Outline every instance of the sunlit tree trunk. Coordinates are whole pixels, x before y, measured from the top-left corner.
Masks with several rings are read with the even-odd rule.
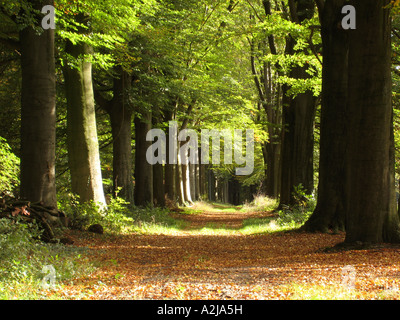
[[[71,191],[79,196],[81,202],[93,201],[102,205],[106,204],[103,186],[98,141],[92,77],[92,65],[85,56],[91,54],[92,50],[87,44],[83,43],[72,44],[69,40],[66,45],[66,52],[72,56],[75,60],[75,67],[70,67],[67,65],[64,69],[64,73],[67,103],[67,127],[68,157],[71,176]]]

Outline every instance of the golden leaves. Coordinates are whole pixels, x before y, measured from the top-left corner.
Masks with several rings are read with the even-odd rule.
[[[400,295],[400,253],[399,249],[384,247],[372,250],[355,250],[324,253],[321,248],[331,247],[344,240],[344,234],[332,235],[325,234],[283,233],[254,235],[222,234],[201,234],[198,229],[193,233],[190,228],[179,232],[179,234],[141,235],[134,234],[115,237],[107,240],[99,236],[90,238],[90,246],[93,252],[92,260],[101,261],[98,271],[84,279],[76,279],[74,283],[63,287],[64,298],[111,299],[260,299],[398,299]],[[346,284],[343,273],[347,265],[354,274],[354,287]],[[84,246],[88,245],[88,238],[80,238],[75,234],[75,243]],[[196,214],[194,227],[201,225],[201,214]],[[225,223],[227,217],[218,217]]]

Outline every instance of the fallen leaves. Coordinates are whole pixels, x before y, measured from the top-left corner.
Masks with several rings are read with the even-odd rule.
[[[284,233],[253,235],[191,233],[190,229],[181,231],[178,235],[142,235],[134,234],[115,237],[106,241],[104,237],[80,238],[79,233],[71,234],[77,245],[91,247],[92,259],[101,264],[94,274],[64,285],[62,289],[63,296],[67,299],[83,298],[88,299],[246,299],[398,299],[400,295],[400,250],[396,248],[379,248],[372,250],[357,250],[330,252],[323,252],[322,248],[331,247],[344,240],[344,234],[330,235],[326,234]],[[349,288],[343,280],[343,269],[350,265],[354,271],[354,288]],[[197,227],[208,221],[210,216],[198,214],[193,226]],[[225,215],[217,218],[226,223],[230,212]]]

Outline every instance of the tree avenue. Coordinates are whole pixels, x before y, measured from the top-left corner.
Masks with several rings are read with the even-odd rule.
[[[0,121],[0,137],[20,160],[19,166],[3,157],[0,172],[5,181],[3,195],[57,209],[60,199],[79,197],[80,204],[96,203],[105,210],[111,202],[123,203],[129,210],[157,207],[173,209],[192,205],[198,201],[221,202],[242,205],[263,196],[276,200],[275,214],[287,214],[294,220],[297,212],[303,217],[301,230],[307,232],[345,232],[345,244],[400,242],[399,208],[396,202],[396,181],[400,175],[399,84],[400,24],[398,20],[398,1],[382,0],[289,0],[279,1],[257,0],[242,1],[130,0],[80,1],[21,0],[13,2],[0,1]],[[51,19],[53,7],[57,16],[56,23]],[[15,182],[16,171],[20,180]]]

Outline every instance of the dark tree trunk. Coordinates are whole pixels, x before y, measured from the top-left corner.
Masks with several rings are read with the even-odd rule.
[[[283,205],[294,205],[296,202],[294,195],[295,187],[302,185],[307,195],[313,193],[313,158],[314,138],[313,134],[316,105],[316,99],[311,91],[307,91],[299,94],[295,97],[287,96],[288,86],[284,84],[283,89],[284,97],[283,95],[282,128],[281,177],[280,207]],[[304,79],[308,77],[305,67],[296,67],[291,72],[291,78],[300,79]],[[288,46],[294,46],[294,40],[289,39]]]
[[[146,140],[147,133],[151,128],[152,118],[150,113],[144,113],[141,118],[137,117],[135,119],[135,140],[136,144],[135,149],[135,189],[134,194],[135,204],[138,206],[153,206],[153,170],[152,165],[149,164],[146,158],[146,151],[151,146],[151,142]]]
[[[281,165],[280,156],[280,151],[281,147],[279,143],[270,142],[263,145],[263,149],[264,165],[266,167],[265,172],[265,192],[268,197],[275,198],[279,197],[280,185],[280,163]]]
[[[153,165],[153,195],[154,205],[157,207],[165,207],[165,196],[164,173],[164,168],[162,163],[157,163]],[[152,116],[153,126],[156,127],[161,121],[160,111],[157,107],[152,110]]]
[[[176,195],[176,166],[177,165],[168,163],[168,155],[167,158],[167,163],[165,166],[165,194],[168,199],[174,201],[176,201],[177,196]]]
[[[26,27],[20,33],[22,80],[21,123],[21,197],[34,202],[42,201],[49,206],[57,207],[55,176],[56,107],[55,63],[54,52],[54,30],[45,30],[39,35],[30,27]],[[39,10],[45,5],[54,5],[54,1],[33,1],[34,7]]]
[[[199,158],[199,169],[198,167],[199,173],[199,199],[203,200],[207,199],[207,187],[206,170],[206,166],[205,164],[201,164],[201,149],[200,147],[198,152]]]
[[[211,166],[209,165],[207,169],[208,185],[208,200],[213,202],[216,201],[216,180],[215,175],[213,171]]]
[[[128,105],[126,96],[130,86],[131,77],[124,72],[122,71],[119,79],[114,79],[114,97],[107,111],[110,116],[113,141],[113,192],[115,197],[118,190],[118,196],[131,203],[134,201],[133,178],[132,169],[133,165],[131,141],[132,141],[132,112]]]
[[[288,96],[289,87],[286,83],[283,87],[282,116],[282,134],[280,202],[279,208],[283,205],[292,205],[296,203],[294,195],[295,187],[302,186],[307,194],[311,194],[314,188],[313,183],[313,158],[314,138],[313,134],[316,105],[316,98],[310,90],[299,94],[294,97]],[[314,2],[310,0],[290,0],[289,5],[291,20],[296,23],[301,24],[307,19],[311,18],[314,13]],[[299,79],[306,79],[310,77],[307,73],[307,65],[293,68],[290,74],[290,78]],[[287,39],[285,52],[288,54],[295,54],[295,49],[296,41],[290,34]]]
[[[166,153],[165,176],[165,195],[170,201],[177,202],[177,193],[176,182],[177,176],[176,165],[175,160],[170,153],[170,149],[172,150],[174,147],[174,145],[170,145],[170,139],[175,140],[177,145],[177,137],[170,137],[170,130],[168,129],[166,133]],[[164,121],[172,121],[174,118],[172,110],[165,110],[164,113],[165,117]],[[178,133],[176,131],[176,136]]]
[[[331,230],[337,231],[345,229],[345,209],[346,193],[344,187],[346,183],[345,167],[345,159],[347,140],[346,128],[348,120],[346,115],[347,101],[348,72],[348,38],[349,32],[342,29],[340,25],[342,17],[341,10],[346,0],[328,0],[320,11],[320,17],[322,29],[323,59],[322,94],[320,141],[319,179],[317,205],[312,215],[303,228],[312,232],[316,231],[327,232]]]
[[[395,209],[394,188],[392,117],[391,92],[391,24],[390,9],[383,9],[389,4],[389,0],[353,0],[357,13],[357,29],[350,32],[349,50],[348,117],[349,121],[348,134],[348,150],[346,158],[346,171],[347,177],[346,190],[348,197],[346,208],[346,243],[353,243],[357,241],[370,243],[389,242],[400,242],[399,218]]]
[[[164,177],[164,169],[162,164],[154,164],[153,167],[153,187],[154,205],[158,207],[164,207],[165,205],[165,198]]]

